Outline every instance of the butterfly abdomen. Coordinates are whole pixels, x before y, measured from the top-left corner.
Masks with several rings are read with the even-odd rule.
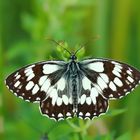
[[[77,110],[78,102],[77,87],[77,79],[76,81],[77,75],[72,75],[72,95],[73,109],[76,111]]]

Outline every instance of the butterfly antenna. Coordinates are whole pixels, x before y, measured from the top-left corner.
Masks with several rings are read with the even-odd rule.
[[[84,45],[83,45],[77,50],[76,51],[74,54],[75,56],[83,47],[84,49]]]
[[[64,47],[58,42],[52,39],[48,38],[47,40],[54,42],[56,44],[61,47],[71,55],[71,52]]]
[[[90,43],[88,42],[91,40],[95,41],[101,37],[99,36],[95,36],[97,37],[90,38],[86,43],[82,44],[80,48],[73,54],[75,54],[79,51],[85,46]]]

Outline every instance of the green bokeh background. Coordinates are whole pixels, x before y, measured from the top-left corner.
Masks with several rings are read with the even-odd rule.
[[[122,99],[114,101],[110,101],[110,108],[107,114],[91,121],[78,119],[76,118],[64,121],[56,122],[40,115],[37,104],[32,104],[19,99],[10,93],[3,82],[6,76],[17,69],[31,63],[44,60],[55,59],[62,59],[63,51],[58,49],[57,45],[46,40],[46,38],[51,38],[55,40],[62,40],[67,42],[69,46],[69,50],[75,50],[79,44],[83,44],[88,41],[88,45],[85,45],[85,49],[79,53],[80,58],[89,56],[96,57],[104,57],[114,59],[128,63],[140,69],[140,0],[69,0],[26,0],[22,1],[16,0],[9,1],[7,0],[3,0],[0,4],[1,21],[0,22],[0,140],[47,140],[44,138],[46,134],[49,140],[140,140],[140,87],[139,87],[126,97]]]

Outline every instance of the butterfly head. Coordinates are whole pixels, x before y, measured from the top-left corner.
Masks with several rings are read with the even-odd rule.
[[[83,47],[84,46],[81,47],[74,52],[75,53],[70,53],[70,59],[73,61],[77,60],[77,56],[76,55]]]
[[[75,54],[76,53],[72,54],[71,53],[70,59],[73,61],[75,61],[77,58]]]

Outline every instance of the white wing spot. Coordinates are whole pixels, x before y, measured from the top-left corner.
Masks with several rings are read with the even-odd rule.
[[[101,73],[100,75],[103,80],[107,83],[109,83],[109,76],[108,78],[107,74]]]
[[[91,97],[87,97],[86,100],[86,102],[89,106],[91,103]]]
[[[95,63],[88,64],[88,68],[97,72],[103,72],[104,70],[103,64],[105,63],[101,62],[93,62]]]
[[[34,94],[36,94],[39,90],[39,86],[36,84],[33,89],[32,92]]]
[[[114,64],[116,68],[117,67],[120,69],[122,69],[121,63],[120,65],[118,62],[112,61],[112,64]]]
[[[18,98],[23,99],[25,99],[21,96],[18,96]]]
[[[17,94],[19,91],[19,89],[16,89]]]
[[[25,69],[29,69],[35,67],[35,64],[29,66]]]
[[[41,88],[41,91],[47,92],[47,91],[50,86],[50,80],[48,78],[43,84]]]
[[[90,96],[93,102],[93,104],[96,104],[96,98],[99,94],[97,90],[95,89],[97,88],[92,88],[91,91]]]
[[[97,82],[101,89],[104,90],[106,87],[107,89],[107,84],[103,81],[101,77],[98,77]]]
[[[34,73],[32,73],[28,76],[27,81],[31,80],[35,75],[34,74]]]
[[[42,77],[41,76],[39,80],[39,84],[41,87],[46,80],[47,78],[47,76],[43,76]]]
[[[14,93],[15,96],[17,96],[17,93]]]
[[[34,85],[33,81],[29,81],[27,85],[26,86],[26,90],[28,90],[32,89]]]
[[[95,116],[96,115],[96,111],[93,115]]]
[[[59,118],[63,117],[63,115],[64,114],[60,113],[58,115]]]
[[[66,79],[62,78],[57,82],[57,89],[63,91],[65,87],[65,80]]]
[[[22,75],[17,75],[16,78],[17,81],[21,76]]]
[[[70,112],[68,112],[67,111],[66,116],[71,116]]]
[[[57,104],[58,106],[62,105],[62,98],[58,97],[57,100]]]
[[[114,75],[119,77],[120,78],[121,78],[121,74],[116,70],[114,69],[112,72]]]
[[[15,75],[15,77],[17,77],[19,73],[17,72]]]
[[[83,116],[83,113],[81,112],[78,113],[80,114],[78,115]]]
[[[69,101],[67,96],[65,94],[64,96],[63,94],[62,99],[65,105],[69,105],[68,104]]]
[[[72,97],[69,98],[69,103],[72,104]]]
[[[48,114],[48,110],[46,109],[45,113]]]
[[[115,85],[112,81],[109,83],[109,87],[114,91],[116,91],[117,90]]]
[[[114,68],[115,71],[121,72],[122,70],[121,69],[123,68],[116,66]]]
[[[122,67],[120,64],[116,65],[116,67],[119,67],[117,68],[122,69]]]
[[[48,93],[49,95],[52,99],[52,105],[55,105],[56,102],[58,97],[57,90],[55,89],[53,89]]]
[[[129,85],[131,83],[127,80],[124,81]]]
[[[113,96],[113,94],[110,94],[109,97],[112,98]]]
[[[52,64],[45,64],[43,67],[43,73],[45,74],[49,74],[54,72],[58,70],[60,68],[56,65]]]
[[[37,97],[36,100],[39,101],[40,101],[40,97]]]
[[[112,65],[113,64],[117,65],[120,64],[114,61],[111,61]]]
[[[21,85],[17,88],[20,89],[22,88],[22,85]]]
[[[134,78],[133,80],[129,75],[127,78],[132,84],[134,82]]]
[[[128,73],[126,74],[132,75],[131,71],[129,70],[125,71]]]
[[[81,104],[85,104],[84,103],[86,100],[86,95],[84,94],[82,95],[80,101],[81,99]]]
[[[125,92],[127,92],[127,89],[122,90]]]
[[[33,71],[31,68],[27,68],[27,70],[26,68],[24,72],[27,77],[34,72]]]
[[[88,112],[84,115],[87,117],[91,116],[90,115],[90,113]]]
[[[122,81],[117,77],[115,77],[114,82],[117,86],[122,87],[123,85]]]
[[[20,85],[20,81],[17,81],[14,85],[14,87],[18,87]]]
[[[86,77],[85,76],[82,80],[82,84],[84,89],[87,90],[87,89],[91,89],[91,84],[90,80]]]

